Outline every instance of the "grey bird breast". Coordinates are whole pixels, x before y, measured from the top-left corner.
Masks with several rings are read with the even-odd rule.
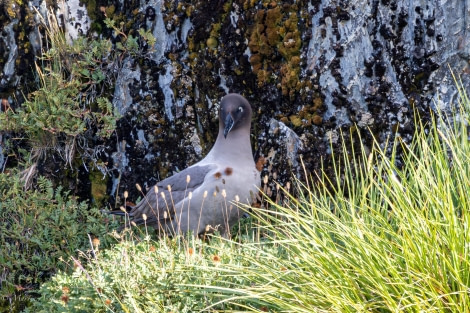
[[[227,235],[231,226],[237,222],[241,216],[238,204],[252,204],[260,186],[260,175],[255,166],[250,141],[250,133],[252,113],[251,105],[245,98],[237,94],[229,94],[221,99],[219,114],[219,131],[215,144],[205,158],[193,165],[163,180],[149,190],[145,197],[129,212],[131,219],[137,224],[145,224],[153,227],[162,234],[174,235],[190,231],[194,234],[201,234],[207,231],[217,230],[223,235]]]

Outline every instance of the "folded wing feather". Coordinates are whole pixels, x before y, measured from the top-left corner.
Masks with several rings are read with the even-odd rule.
[[[174,212],[174,208],[175,204],[183,200],[188,194],[196,189],[203,184],[205,178],[208,173],[216,167],[210,164],[208,165],[194,165],[161,181],[155,186],[149,190],[145,197],[134,207],[130,210],[129,215],[133,217],[133,221],[137,224],[144,224],[143,214],[147,215],[147,224],[157,223],[166,219],[171,219]]]

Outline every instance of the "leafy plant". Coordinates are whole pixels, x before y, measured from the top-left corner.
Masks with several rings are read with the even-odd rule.
[[[116,226],[113,222],[103,220],[99,211],[94,208],[90,209],[86,203],[79,203],[60,188],[54,189],[51,182],[42,177],[38,178],[37,189],[24,191],[18,174],[14,172],[0,174],[0,240],[2,244],[0,248],[0,291],[1,307],[9,307],[10,311],[14,311],[20,307],[25,295],[34,292],[36,288],[50,276],[60,270],[70,269],[69,258],[72,254],[77,258],[77,251],[89,248],[90,235],[92,239],[99,238],[102,247],[108,246],[112,238],[105,235]]]
[[[65,150],[64,146],[75,145],[77,136],[84,136],[89,129],[96,128],[99,136],[109,137],[113,130],[118,117],[107,98],[100,96],[100,86],[106,77],[102,67],[104,61],[111,50],[111,43],[106,40],[95,40],[90,43],[86,38],[81,38],[70,44],[66,42],[64,33],[59,27],[53,14],[49,12],[47,21],[43,20],[47,35],[48,49],[44,51],[36,65],[36,71],[40,88],[28,95],[21,107],[14,111],[10,110],[0,115],[0,126],[3,130],[23,133],[30,144],[37,149],[43,149],[52,148]],[[68,150],[74,152],[74,146]],[[62,145],[59,140],[66,142]],[[41,152],[35,156],[42,156]],[[70,157],[66,160],[71,162]]]
[[[18,134],[23,144],[29,145],[31,152],[31,162],[33,166],[51,156],[60,157],[71,169],[78,151],[82,163],[91,162],[95,166],[98,162],[96,145],[99,151],[100,141],[110,137],[114,131],[119,115],[108,99],[112,96],[115,77],[125,56],[143,54],[143,44],[149,52],[155,40],[151,34],[142,30],[138,38],[126,34],[110,20],[106,20],[108,25],[117,31],[119,36],[127,38],[118,43],[118,49],[114,49],[110,39],[92,39],[82,36],[71,42],[67,42],[65,34],[59,25],[53,12],[49,12],[45,17],[36,12],[41,17],[46,36],[44,51],[37,59],[35,71],[37,75],[38,89],[28,94],[24,103],[18,108],[8,110],[0,115],[0,130]]]
[[[103,21],[108,28],[113,29],[115,35],[121,39],[116,44],[116,49],[121,53],[128,54],[134,56],[145,57],[145,54],[140,46],[144,45],[152,47],[156,44],[156,40],[150,30],[138,29],[138,36],[134,36],[131,34],[126,34],[123,29],[125,24],[122,21],[119,26],[120,27],[116,26],[116,21],[108,17]]]
[[[245,249],[232,242],[215,239],[208,244],[199,240],[165,239],[155,241],[148,238],[141,241],[125,240],[110,249],[98,253],[90,259],[87,266],[79,266],[73,274],[60,273],[43,285],[40,291],[41,295],[26,312],[112,312],[197,312],[205,309],[215,311],[226,311],[243,308],[246,304],[242,294],[236,295],[230,290],[248,282],[241,277],[235,276],[231,269],[226,268],[227,264],[233,264],[237,266],[249,266],[245,253],[253,258],[265,249],[271,249],[267,245],[258,250],[250,248]],[[224,303],[225,295],[221,295],[220,290],[225,290],[229,296],[238,299],[237,303]],[[253,305],[263,307],[262,301],[251,301]],[[212,291],[207,286],[216,286]]]

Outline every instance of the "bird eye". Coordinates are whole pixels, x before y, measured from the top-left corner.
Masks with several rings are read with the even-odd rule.
[[[243,112],[243,108],[240,106],[238,109],[238,111]]]

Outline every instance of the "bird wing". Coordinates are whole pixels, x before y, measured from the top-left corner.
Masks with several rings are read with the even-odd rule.
[[[172,190],[184,191],[189,189],[193,190],[202,184],[208,172],[215,168],[215,165],[211,164],[205,165],[195,165],[187,168],[182,171],[175,174],[163,180],[156,184],[160,187],[167,189],[167,186],[170,185]]]
[[[196,164],[161,181],[151,188],[143,199],[134,207],[130,210],[129,215],[133,217],[133,221],[137,224],[144,224],[143,214],[147,215],[147,223],[152,223],[161,220],[171,218],[174,212],[174,208],[175,204],[183,200],[190,192],[203,185],[206,175],[217,166],[213,164],[201,165]]]

